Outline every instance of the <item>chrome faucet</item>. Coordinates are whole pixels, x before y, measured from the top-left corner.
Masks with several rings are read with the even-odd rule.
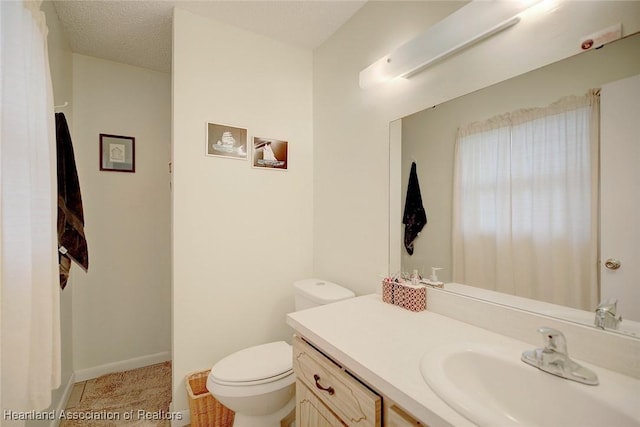
[[[596,327],[603,329],[607,328],[612,329],[618,329],[619,325],[622,320],[622,316],[616,316],[617,308],[617,300],[606,300],[601,302],[598,306],[595,311],[595,319],[594,323]]]
[[[548,327],[538,328],[538,332],[542,334],[545,342],[545,347],[523,352],[520,360],[543,371],[557,376],[590,385],[598,385],[598,379],[595,373],[569,358],[566,345],[566,340],[562,332]]]

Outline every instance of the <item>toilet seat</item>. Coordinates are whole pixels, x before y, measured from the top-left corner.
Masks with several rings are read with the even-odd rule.
[[[258,395],[287,387],[295,382],[295,376],[292,365],[292,346],[283,341],[279,341],[256,346],[244,349],[225,357],[213,366],[207,380],[207,389],[213,394],[224,396],[241,396]]]
[[[209,376],[206,384],[207,390],[219,398],[226,397],[245,397],[262,395],[292,386],[295,383],[296,377],[292,370],[291,372],[278,378],[277,380],[272,378],[266,382],[249,384],[247,383],[221,384]]]
[[[236,387],[250,386],[264,384],[274,382],[279,380],[285,378],[293,373],[292,369],[283,373],[272,377],[251,381],[225,381],[212,377],[212,379],[216,384],[228,386],[238,386]]]
[[[278,341],[247,348],[232,354],[222,359],[213,366],[210,373],[211,379],[219,384],[245,386],[265,383],[275,381],[288,375],[292,372],[292,346],[283,341]]]

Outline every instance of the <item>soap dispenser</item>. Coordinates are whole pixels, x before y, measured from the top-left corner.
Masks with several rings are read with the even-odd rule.
[[[414,269],[410,277],[411,283],[411,284],[415,286],[418,285],[421,279],[417,269]]]
[[[437,276],[437,271],[442,269],[444,268],[436,267],[432,267],[432,273],[429,277],[427,281],[426,281],[428,285],[439,288],[443,288],[444,287],[444,283],[439,280]]]

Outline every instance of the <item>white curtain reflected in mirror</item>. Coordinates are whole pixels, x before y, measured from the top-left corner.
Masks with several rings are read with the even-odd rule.
[[[598,188],[591,183],[597,182],[599,134],[599,92],[593,91],[582,97],[574,96],[563,98],[547,107],[520,110],[461,127],[456,140],[453,195],[453,281],[492,290],[587,310],[598,305],[597,254],[597,212]]]

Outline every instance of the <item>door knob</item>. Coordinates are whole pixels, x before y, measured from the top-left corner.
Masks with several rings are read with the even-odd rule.
[[[612,270],[617,270],[621,265],[620,261],[616,259],[611,258],[606,260],[605,264],[604,264],[607,269]]]

